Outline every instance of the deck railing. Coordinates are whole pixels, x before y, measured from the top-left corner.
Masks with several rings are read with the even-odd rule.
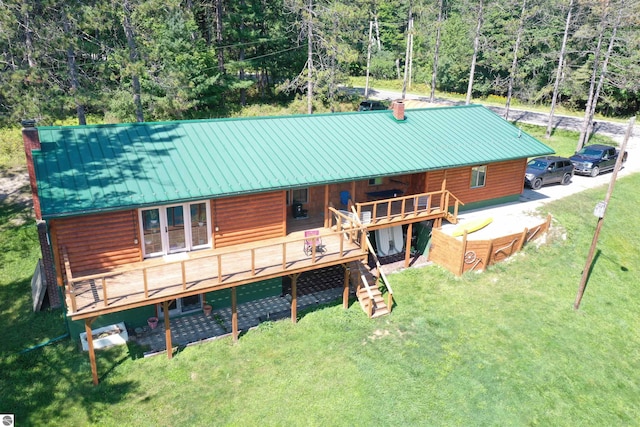
[[[365,212],[370,213],[371,217],[368,225],[375,225],[381,222],[388,222],[405,219],[418,216],[425,217],[432,215],[452,216],[453,218],[457,218],[459,207],[463,203],[446,189],[432,192],[415,194],[368,202],[359,202],[355,203],[356,213],[359,219],[365,217]],[[453,213],[448,212],[449,206],[453,206]]]
[[[138,274],[142,276],[142,289],[145,299],[149,298],[150,286],[148,278],[149,272],[154,269],[175,266],[175,272],[179,269],[181,278],[181,291],[187,291],[187,275],[190,271],[190,267],[196,262],[201,263],[208,260],[208,265],[217,267],[216,271],[208,273],[207,277],[198,279],[216,283],[201,291],[206,292],[219,285],[231,284],[239,276],[251,278],[262,276],[269,276],[263,272],[268,269],[272,274],[278,274],[299,269],[302,263],[319,264],[328,253],[319,254],[314,244],[310,256],[302,258],[299,253],[293,254],[287,253],[287,246],[302,247],[307,237],[287,238],[278,243],[264,244],[243,248],[217,251],[213,254],[195,257],[183,260],[162,262],[156,264],[118,268],[105,272],[77,276],[73,275],[66,248],[63,248],[63,260],[65,269],[67,288],[66,292],[70,299],[73,312],[77,312],[75,285],[81,282],[94,281],[99,281],[102,288],[102,306],[108,308],[110,300],[109,290],[110,282],[125,274],[134,275]],[[341,257],[345,256],[345,242],[355,244],[363,254],[367,252],[367,246],[361,244],[366,238],[366,231],[364,227],[355,226],[351,228],[338,227],[336,231],[325,230],[320,234],[320,238],[327,239],[337,235],[338,249],[330,253]],[[271,248],[276,248],[280,246],[280,263],[257,267],[256,252]],[[235,271],[225,263],[225,259],[234,260],[250,257],[250,267],[241,271]],[[352,253],[354,249],[348,249]],[[234,262],[230,260],[229,265]]]

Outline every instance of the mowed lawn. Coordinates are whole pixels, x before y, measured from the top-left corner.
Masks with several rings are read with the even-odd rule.
[[[0,229],[4,253],[0,270],[0,319],[6,340],[0,345],[0,413],[16,413],[16,425],[195,426],[225,425],[246,426],[335,426],[386,425],[469,426],[480,425],[603,426],[640,425],[640,247],[638,215],[640,175],[618,180],[604,223],[593,268],[580,310],[572,308],[597,221],[592,213],[595,203],[604,198],[606,186],[550,204],[544,209],[555,217],[551,243],[538,246],[532,243],[519,254],[485,272],[456,277],[437,266],[411,269],[390,276],[397,303],[391,315],[370,321],[355,302],[345,311],[339,303],[301,315],[297,325],[285,320],[263,324],[241,336],[237,345],[228,338],[179,350],[171,361],[165,356],[142,358],[134,345],[97,352],[100,385],[92,386],[88,356],[67,338],[23,354],[19,351],[65,333],[60,312],[31,314],[29,280],[37,254],[34,224]],[[2,224],[19,213],[2,210]]]

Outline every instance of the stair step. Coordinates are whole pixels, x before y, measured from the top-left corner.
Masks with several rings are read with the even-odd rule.
[[[375,318],[383,316],[389,314],[389,311],[387,307],[385,306],[386,307],[379,308],[375,310],[372,316],[372,318]]]

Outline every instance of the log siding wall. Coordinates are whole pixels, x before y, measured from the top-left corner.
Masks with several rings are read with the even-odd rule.
[[[427,191],[436,191],[441,189],[442,181],[446,178],[446,188],[460,200],[466,204],[504,197],[522,193],[524,183],[524,177],[527,159],[518,159],[499,163],[487,164],[485,185],[483,187],[471,188],[471,167],[456,168],[443,171],[427,172]]]
[[[258,194],[247,196],[241,196],[214,200],[212,216],[213,220],[214,248],[220,248],[245,243],[253,242],[276,237],[286,236],[286,191],[275,192]]]
[[[135,209],[117,212],[51,220],[52,241],[56,243],[54,250],[61,255],[56,257],[58,271],[63,273],[62,256],[62,248],[66,248],[73,273],[107,269],[116,266],[141,261],[142,254],[140,245],[135,243],[135,239],[139,239],[138,217]]]

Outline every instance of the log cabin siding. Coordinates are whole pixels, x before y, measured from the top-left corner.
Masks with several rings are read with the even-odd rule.
[[[487,165],[485,186],[481,187],[471,188],[471,167],[458,168],[442,171],[428,172],[427,187],[428,191],[436,191],[441,188],[442,180],[446,178],[446,188],[461,201],[466,204],[515,195],[522,193],[527,159],[514,160]]]
[[[241,196],[214,200],[212,213],[214,234],[214,248],[220,248],[245,243],[253,242],[276,237],[286,236],[286,196],[284,191],[264,193],[247,196]]]
[[[135,243],[139,233],[137,215],[134,210],[124,211],[52,220],[50,227],[51,233],[55,234],[52,239],[56,246],[53,250],[57,251],[58,271],[64,272],[62,256],[62,248],[66,248],[73,273],[108,269],[120,265],[141,261],[142,255],[140,245]]]

